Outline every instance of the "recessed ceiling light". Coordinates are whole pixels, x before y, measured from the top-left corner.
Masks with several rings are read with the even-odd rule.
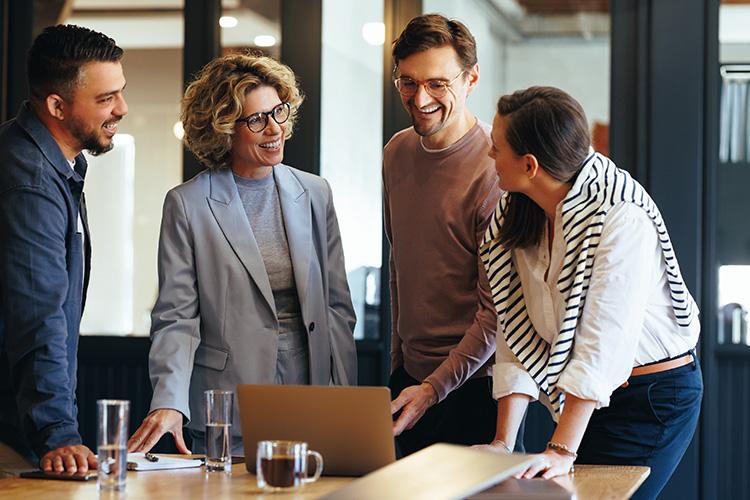
[[[254,38],[254,44],[259,47],[270,47],[276,45],[276,38],[271,35],[259,35]]]
[[[233,28],[237,26],[238,24],[238,20],[236,17],[230,16],[221,16],[219,20],[219,23],[222,28]]]

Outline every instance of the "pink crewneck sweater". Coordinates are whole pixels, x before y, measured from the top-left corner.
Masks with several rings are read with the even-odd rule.
[[[440,402],[453,390],[472,377],[491,375],[495,347],[496,317],[485,272],[477,251],[500,194],[493,162],[487,155],[491,144],[489,126],[480,121],[453,145],[438,151],[426,150],[412,127],[395,134],[384,149],[383,164],[384,204],[386,233],[391,244],[390,281],[392,304],[392,370],[402,365],[408,374],[434,386]]]

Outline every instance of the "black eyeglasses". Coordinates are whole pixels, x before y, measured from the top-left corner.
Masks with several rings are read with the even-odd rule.
[[[244,123],[251,132],[258,133],[262,131],[267,127],[269,116],[271,116],[276,123],[280,125],[284,123],[289,119],[291,112],[291,107],[289,103],[283,102],[276,106],[271,111],[265,112],[258,112],[244,118],[237,119],[235,123]]]
[[[400,94],[406,97],[411,97],[416,93],[420,85],[423,85],[427,93],[434,98],[440,98],[446,95],[447,91],[452,85],[464,72],[463,70],[450,81],[442,79],[417,80],[407,77],[400,77],[395,79],[394,83]]]

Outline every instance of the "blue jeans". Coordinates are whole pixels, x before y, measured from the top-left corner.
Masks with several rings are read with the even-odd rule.
[[[675,470],[691,441],[697,425],[703,391],[702,375],[699,364],[695,360],[691,364],[663,372],[629,378],[629,386],[619,388],[612,394],[609,406],[594,412],[579,449],[577,463],[650,466],[651,474],[634,495],[633,499],[655,499]]]

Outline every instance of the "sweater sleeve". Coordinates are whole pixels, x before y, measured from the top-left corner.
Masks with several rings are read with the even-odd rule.
[[[403,364],[402,341],[398,329],[398,304],[397,271],[394,260],[393,251],[392,246],[389,255],[389,279],[391,306],[391,329],[392,333],[390,358],[391,360],[391,373]],[[388,184],[386,169],[386,163],[384,159],[382,173],[383,179],[382,184],[384,220],[384,229],[389,242],[392,242],[391,217]]]
[[[477,306],[473,321],[458,344],[449,352],[448,356],[438,368],[424,380],[433,386],[438,396],[438,400],[442,401],[451,391],[461,386],[482,366],[492,357],[495,351],[495,340],[497,324],[497,317],[491,295],[488,278],[478,251],[486,229],[501,193],[497,180],[493,173],[488,173],[484,180],[485,189],[483,189],[477,202],[477,211],[475,231],[476,255],[475,265]]]

